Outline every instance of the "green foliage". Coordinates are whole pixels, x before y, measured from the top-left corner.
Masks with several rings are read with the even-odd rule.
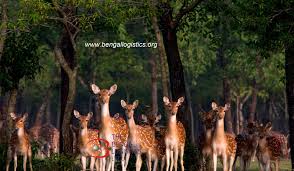
[[[34,166],[33,164],[34,169],[39,170],[63,170],[65,171],[78,170],[79,166],[80,165],[75,164],[76,160],[75,157],[71,156],[68,156],[60,154],[55,154],[47,158],[46,158],[43,160],[34,160]]]
[[[199,170],[200,166],[201,166],[200,163],[201,162],[200,153],[199,149],[194,145],[190,143],[187,142],[185,146],[184,160],[185,170]]]
[[[29,79],[33,79],[36,74],[40,71],[41,67],[39,63],[38,43],[34,35],[30,33],[22,32],[13,32],[8,35],[7,41],[6,39],[5,46],[3,56],[0,62],[0,78],[1,86],[4,91],[8,91],[14,88],[18,88],[19,81],[23,78]]]

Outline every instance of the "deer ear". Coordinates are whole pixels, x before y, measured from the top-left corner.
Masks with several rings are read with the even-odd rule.
[[[218,106],[215,102],[212,102],[211,105],[212,109],[215,110],[219,107]]]
[[[99,87],[94,84],[91,84],[91,88],[94,94],[98,94],[100,91]]]
[[[148,120],[146,115],[142,114],[141,116],[142,120],[144,123],[148,123]]]
[[[111,95],[115,93],[117,89],[117,85],[115,84],[111,86],[109,91]]]
[[[270,122],[268,122],[265,127],[269,132],[272,128],[272,123]]]
[[[80,117],[80,113],[78,111],[74,110],[74,115],[78,120]]]
[[[177,105],[180,106],[184,101],[184,97],[180,97],[177,102]]]
[[[155,124],[156,123],[157,123],[161,120],[162,116],[160,114],[156,116]]]
[[[28,113],[25,113],[23,116],[23,120],[26,120],[28,117]]]
[[[170,103],[169,98],[165,96],[163,97],[163,101],[165,105],[169,105]]]
[[[224,111],[226,111],[230,109],[230,104],[225,104]]]
[[[12,118],[14,121],[17,117],[15,113],[10,113],[11,118]]]
[[[121,104],[122,108],[125,108],[127,105],[125,101],[123,100],[121,100]]]
[[[137,100],[136,99],[133,103],[133,108],[137,108],[139,101]]]
[[[93,115],[93,113],[91,112],[89,112],[87,116],[89,120]]]

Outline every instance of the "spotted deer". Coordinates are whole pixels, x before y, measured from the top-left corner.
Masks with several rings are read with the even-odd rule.
[[[17,169],[17,156],[19,155],[23,156],[23,170],[26,171],[26,169],[27,157],[29,160],[29,166],[31,171],[33,170],[32,165],[32,154],[31,145],[29,139],[29,134],[26,132],[25,127],[25,122],[28,116],[27,112],[21,117],[18,116],[14,113],[10,113],[11,118],[13,119],[16,130],[13,132],[10,138],[9,145],[7,153],[6,167],[6,171],[9,171],[9,165],[12,158],[13,156],[14,160],[14,171],[18,170]]]
[[[38,150],[38,156],[42,158],[46,157],[50,157],[51,153],[58,153],[59,151],[59,130],[47,121],[47,123],[43,124],[42,123],[42,115],[45,111],[46,107],[47,107],[50,95],[48,94],[47,94],[44,99],[44,100],[36,114],[36,117],[34,125],[29,129],[29,133],[30,137],[34,141],[38,143],[40,147]]]
[[[230,107],[227,103],[223,108],[223,106],[219,106],[214,102],[211,103],[212,108],[216,113],[217,120],[216,123],[215,130],[213,134],[212,142],[213,162],[213,170],[216,171],[217,169],[217,157],[220,156],[222,157],[223,169],[225,171],[230,170],[228,171],[232,171],[232,168],[236,152],[237,144],[235,137],[233,134],[226,133],[224,129],[224,121],[225,113],[229,108]],[[229,168],[228,166],[229,163]]]
[[[259,138],[258,133],[257,127],[257,123],[253,122],[249,122],[246,127],[243,133],[236,136],[237,146],[236,157],[235,155],[234,166],[237,159],[239,156],[240,158],[240,167],[241,171],[245,171],[249,169],[251,161],[254,161],[254,157],[255,157]]]
[[[127,123],[129,130],[129,134],[127,143],[126,162],[126,170],[131,152],[135,153],[136,157],[136,171],[140,171],[142,163],[142,159],[141,156],[142,154],[146,154],[147,158],[147,163],[148,171],[151,171],[152,166],[152,153],[154,150],[155,137],[155,133],[153,129],[149,126],[141,126],[136,124],[134,120],[134,110],[137,108],[138,104],[138,100],[134,101],[133,104],[128,104],[123,100],[121,100],[121,105],[125,110],[125,114],[127,118]]]
[[[257,150],[257,158],[259,162],[259,166],[261,170],[262,171],[270,171],[271,169],[271,162],[273,162],[275,167],[275,171],[279,170],[280,159],[288,155],[289,150],[288,147],[287,137],[280,133],[271,131],[272,127],[271,122],[269,122],[265,125],[261,124],[259,126],[259,138]]]
[[[112,146],[112,150],[110,155],[107,159],[108,161],[106,162],[105,158],[101,159],[101,164],[102,170],[105,170],[105,166],[106,167],[108,171],[110,170],[114,171],[115,157],[115,151],[121,149],[122,153],[121,154],[121,161],[122,169],[126,168],[125,165],[125,153],[126,149],[125,149],[128,137],[129,132],[128,127],[126,122],[123,118],[119,117],[112,117],[110,116],[109,107],[109,103],[111,95],[115,93],[117,89],[117,85],[115,84],[108,89],[104,89],[100,90],[100,89],[97,85],[93,84],[92,83],[91,88],[94,94],[97,95],[99,103],[101,107],[101,126],[99,136],[104,139],[108,141],[111,145]]]
[[[211,162],[210,161],[212,158],[212,138],[216,120],[215,119],[215,112],[212,110],[208,112],[203,111],[199,113],[201,117],[204,127],[204,134],[200,137],[200,141],[199,143],[201,151],[202,157],[202,170],[210,170],[211,168]],[[209,162],[210,162],[210,163],[206,163]]]
[[[166,130],[166,128],[161,128],[156,125],[161,119],[161,115],[152,115],[154,114],[146,116],[147,115],[142,115],[142,118],[143,122],[152,128],[154,132],[155,136],[155,140],[153,146],[152,152],[151,150],[152,159],[154,162],[154,164],[153,171],[157,170],[158,159],[159,160],[161,161],[161,171],[163,171],[165,163],[165,146],[164,137]]]
[[[98,146],[99,147],[99,140],[98,130],[90,129],[88,129],[88,124],[93,114],[91,113],[89,113],[85,116],[81,115],[78,111],[74,110],[74,116],[79,120],[80,126],[78,144],[81,155],[81,159],[82,167],[83,171],[86,171],[86,164],[87,157],[90,157],[90,170],[93,171],[94,171],[94,165],[95,165],[97,171],[99,168],[99,164],[96,160],[95,156],[98,156],[99,151],[95,150]]]
[[[176,102],[172,101],[170,101],[168,97],[163,97],[164,106],[165,106],[167,114],[168,122],[167,129],[165,135],[165,139],[164,137],[166,148],[166,171],[170,170],[171,171],[172,171],[174,166],[176,171],[177,171],[177,166],[178,156],[180,153],[180,158],[181,170],[184,171],[184,163],[183,159],[184,153],[186,134],[185,129],[182,123],[177,121],[176,114],[177,116],[178,109],[184,101],[184,97],[180,97]]]

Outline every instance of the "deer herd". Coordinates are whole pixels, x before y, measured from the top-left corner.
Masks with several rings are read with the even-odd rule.
[[[109,108],[110,99],[117,89],[116,83],[108,89],[101,89],[93,83],[91,87],[94,94],[97,96],[101,111],[101,118],[99,129],[93,129],[89,128],[89,123],[93,115],[91,112],[85,115],[80,114],[77,110],[74,110],[73,115],[79,122],[80,128],[75,128],[71,125],[74,135],[75,144],[79,152],[83,171],[87,170],[87,158],[90,158],[90,170],[109,171],[115,171],[116,152],[120,151],[121,169],[127,171],[131,153],[135,155],[136,159],[135,165],[136,171],[140,171],[142,164],[142,155],[145,155],[148,171],[156,171],[160,161],[160,170],[170,171],[180,169],[184,171],[184,158],[186,135],[185,127],[177,118],[178,110],[185,100],[182,96],[176,101],[172,101],[167,97],[163,97],[163,101],[166,113],[167,121],[166,126],[158,126],[161,116],[156,114],[145,115],[141,115],[144,124],[139,124],[135,122],[136,109],[140,103],[137,99],[131,104],[121,99],[121,106],[125,111],[125,117],[122,117],[118,114],[111,116]],[[288,143],[288,137],[278,132],[271,131],[272,126],[270,122],[264,125],[254,122],[247,123],[246,127],[242,133],[236,136],[233,133],[225,132],[225,124],[224,120],[226,111],[230,108],[230,105],[219,106],[216,102],[212,102],[210,112],[200,112],[204,128],[204,133],[199,139],[199,146],[202,158],[200,170],[211,170],[216,171],[218,166],[217,161],[218,157],[221,156],[221,165],[224,171],[232,171],[235,167],[236,162],[239,157],[240,170],[244,171],[249,169],[250,162],[257,158],[259,165],[260,171],[271,171],[271,163],[273,163],[276,171],[279,171],[279,159],[288,157],[290,149]],[[32,171],[32,140],[40,142],[40,148],[38,153],[42,158],[49,157],[51,153],[58,153],[59,149],[59,130],[50,124],[41,125],[41,124],[34,125],[27,133],[25,129],[25,122],[28,117],[27,113],[22,116],[18,116],[14,113],[10,113],[16,129],[11,134],[7,152],[6,171],[9,171],[10,160],[14,159],[14,171],[17,169],[17,159],[18,155],[23,156],[23,170],[26,170],[27,158],[29,161],[29,167]],[[104,153],[108,150],[109,156],[100,158],[93,155],[96,149],[102,144],[101,139],[105,140],[110,144],[111,148],[100,147],[99,152]]]

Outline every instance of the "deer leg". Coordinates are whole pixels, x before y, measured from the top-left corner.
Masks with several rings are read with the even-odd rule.
[[[27,155],[24,155],[23,158],[23,170],[26,171],[26,167],[27,159]]]
[[[235,156],[234,157],[233,155],[229,157],[229,171],[232,171],[233,169],[234,160]]]
[[[90,171],[94,171],[95,161],[95,157],[91,157],[90,160]]]
[[[125,168],[126,171],[128,164],[130,156],[130,151],[131,150],[127,149],[126,154]]]
[[[30,171],[33,171],[32,164],[32,152],[31,147],[29,147],[28,154],[29,163]]]
[[[125,157],[126,149],[124,144],[122,147],[121,159],[121,163],[122,171],[125,171]]]
[[[213,153],[213,171],[216,171],[217,169],[217,154],[215,153]]]
[[[157,156],[154,162],[153,171],[157,171],[158,160]]]
[[[227,171],[227,161],[228,163],[227,159],[227,155],[225,154],[222,155],[223,163],[223,171]],[[225,153],[225,152],[224,151],[224,153]]]
[[[170,171],[172,171],[174,166],[174,150],[171,150],[170,153],[170,161],[171,159],[170,166]]]
[[[181,167],[181,171],[184,171],[184,159],[183,161],[184,155],[184,146],[181,146],[180,149],[180,159]]]
[[[151,171],[152,169],[152,165],[151,156],[151,152],[149,152],[151,151],[147,152],[147,163],[148,171]]]
[[[165,156],[163,156],[161,160],[161,171],[165,170],[164,169],[165,163],[166,158],[165,160]]]
[[[141,154],[140,152],[136,154],[136,171],[140,171],[142,163]]]
[[[96,159],[95,161],[95,165],[96,171],[100,171],[99,164],[100,161],[98,160],[100,159]]]
[[[275,171],[279,171],[279,166],[280,168],[279,164],[279,160],[275,160]]]
[[[82,170],[85,171],[86,171],[86,157],[85,156],[81,156]]]
[[[174,151],[174,165],[175,171],[177,171],[178,157],[179,149],[177,146]]]
[[[14,157],[14,171],[18,170],[17,169],[17,154],[15,152]]]
[[[166,150],[166,171],[169,171],[170,161],[170,152],[171,152],[167,147]]]
[[[12,153],[10,147],[7,152],[6,166],[6,171],[9,171],[9,168],[10,162],[12,158]]]
[[[271,170],[270,161],[268,161],[266,162],[265,171],[270,171]]]
[[[116,148],[112,147],[111,154],[109,157],[109,162],[108,171],[110,171],[111,168],[111,171],[114,171],[115,159],[115,149]]]

